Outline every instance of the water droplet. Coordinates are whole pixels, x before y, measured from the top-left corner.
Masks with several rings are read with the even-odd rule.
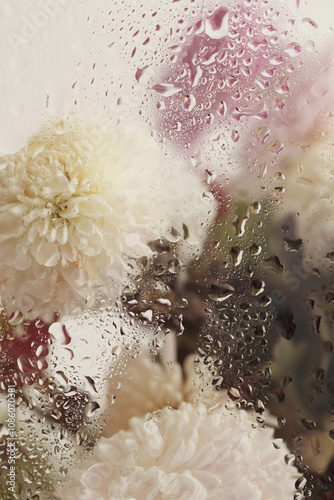
[[[251,292],[253,296],[256,296],[263,292],[265,287],[265,283],[263,280],[257,279],[255,280],[253,280],[251,286]]]
[[[44,150],[44,144],[40,142],[36,141],[33,141],[27,146],[27,150],[31,157],[33,159]]]
[[[239,134],[237,130],[233,130],[231,136],[232,140],[234,143],[238,142],[240,137],[239,138]]]
[[[250,205],[250,208],[253,214],[257,214],[256,215],[260,213],[261,208],[261,204],[258,202],[254,202],[254,203]]]
[[[261,163],[258,168],[258,175],[257,175],[260,180],[263,180],[265,177],[267,173],[267,165],[262,163]]]
[[[111,350],[111,354],[116,357],[120,356],[120,355],[122,351],[121,346],[117,345],[118,346],[114,346]]]
[[[71,342],[71,338],[67,329],[65,325],[59,322],[54,322],[56,323],[51,324],[48,331],[54,337],[56,341],[62,345],[67,345]]]
[[[94,392],[97,393],[97,391],[94,379],[89,376],[85,376],[86,381],[85,385],[87,388],[87,390],[91,391],[92,388]]]
[[[302,418],[301,421],[304,427],[307,429],[312,431],[315,430],[316,426],[316,422],[310,419]]]
[[[100,405],[96,402],[90,402],[86,405],[85,410],[85,415],[89,418],[93,416],[94,416],[95,412],[100,408]]]
[[[267,307],[272,301],[272,300],[269,296],[265,295],[264,295],[260,297],[259,302],[260,307]]]
[[[67,124],[62,119],[55,124],[54,129],[57,134],[60,135],[65,133],[67,129]]]
[[[88,296],[85,301],[85,304],[88,309],[91,309],[95,304],[96,300],[94,295],[90,296]]]
[[[8,321],[10,325],[15,326],[19,325],[23,321],[24,317],[22,312],[20,311],[16,311],[12,313]]]
[[[212,123],[214,119],[214,117],[212,113],[208,113],[205,118],[205,123],[209,125],[212,124]]]
[[[301,46],[297,43],[294,42],[290,43],[284,51],[292,57],[296,57],[301,51]]]
[[[253,256],[259,255],[260,254],[262,249],[261,250],[261,246],[258,245],[254,243],[254,244],[251,245],[250,250],[250,254]]]
[[[270,58],[270,63],[275,66],[282,64],[284,60],[282,56],[278,54],[279,55],[275,55]]]
[[[273,196],[277,198],[279,198],[283,196],[285,191],[285,188],[280,186],[281,187],[275,187],[273,191]]]
[[[290,453],[289,453],[285,455],[284,460],[287,465],[293,465],[295,461],[295,457],[296,458],[294,454]]]
[[[278,141],[274,141],[268,146],[267,150],[271,153],[276,155],[280,152],[282,151],[284,146],[282,142]]]
[[[275,181],[279,182],[283,182],[285,179],[285,178],[284,174],[280,172],[276,172],[273,176]]]
[[[177,274],[180,272],[182,264],[180,263],[182,262],[177,259],[173,259],[168,262],[168,267],[167,265],[168,271],[172,274]]]
[[[316,29],[318,28],[318,27],[317,23],[310,18],[303,18],[302,22],[309,24]]]
[[[152,91],[153,90],[164,97],[169,97],[174,95],[182,90],[183,89],[172,84],[164,83],[162,84],[157,84],[152,87]]]
[[[231,388],[228,390],[228,394],[231,399],[235,400],[240,398],[240,393],[238,389],[236,388]]]
[[[311,321],[312,328],[315,334],[320,334],[320,330],[321,320],[322,319],[321,315],[314,315]]]
[[[139,318],[140,318],[149,322],[151,322],[153,317],[153,311],[151,310],[146,310],[148,311],[144,311],[139,314]]]
[[[34,478],[26,469],[22,468],[22,476],[24,481],[29,484],[33,484],[34,482]]]
[[[260,144],[264,144],[265,140],[266,141],[270,134],[270,129],[267,127],[260,127],[256,130],[255,135],[255,136]]]
[[[246,203],[241,203],[237,209],[236,212],[237,218],[236,222],[232,223],[235,228],[236,233],[238,236],[242,236],[244,234],[247,220],[249,219],[249,211],[248,207]]]
[[[75,437],[75,441],[78,446],[82,445],[87,439],[88,437],[88,433],[86,429],[82,429],[76,433]]]
[[[265,407],[263,403],[260,399],[256,399],[255,404],[255,409],[256,413],[260,413],[261,414],[265,411]]]
[[[252,109],[244,109],[236,107],[232,111],[231,115],[235,120],[239,121],[243,116],[248,117],[254,117],[258,119],[264,120],[268,118],[268,110],[267,106],[265,102],[263,102],[258,105]]]
[[[168,244],[169,243],[164,243],[163,241],[159,239],[160,240],[156,240],[149,242],[149,246],[153,252],[156,252],[160,254],[165,252],[169,252],[170,248]],[[171,233],[169,237],[173,237]]]
[[[48,364],[46,360],[44,359],[39,359],[36,364],[38,369],[41,370],[46,370],[48,368]]]
[[[184,97],[182,106],[184,110],[189,111],[191,111],[196,105],[196,98],[191,94],[189,95],[187,95]]]
[[[299,251],[302,247],[303,245],[303,241],[300,239],[293,240],[291,239],[286,238],[284,239],[285,245],[285,250],[289,252],[295,252]]]
[[[230,285],[226,284],[221,285],[217,285],[213,284],[209,293],[208,292],[208,297],[212,300],[216,302],[222,302],[226,300],[230,297],[235,293],[235,289]]]
[[[264,267],[267,269],[269,269],[279,274],[283,272],[284,268],[279,259],[275,254],[267,259],[266,258],[263,262]]]
[[[268,42],[267,41],[266,39],[256,40],[252,39],[254,40],[249,41],[247,45],[252,50],[257,51],[262,47],[266,47]]]
[[[285,76],[276,81],[274,87],[276,92],[280,94],[285,94],[289,92],[289,77],[287,76]]]
[[[148,65],[142,68],[138,68],[135,74],[135,78],[138,83],[139,83],[142,78],[147,72],[147,70],[150,66]]]
[[[228,9],[226,6],[222,6],[212,13],[206,20],[205,27],[205,31],[208,36],[213,39],[220,39],[228,34],[228,16],[229,18]]]
[[[225,116],[227,112],[227,106],[225,102],[223,101],[221,101],[219,107],[218,111],[216,112],[221,116]]]
[[[33,372],[34,368],[30,359],[27,355],[22,354],[22,355],[19,356],[17,360],[17,364],[20,371],[24,374],[30,374]]]
[[[230,253],[234,266],[238,266],[241,262],[242,261],[243,251],[240,247],[236,246],[235,246],[231,248]]]

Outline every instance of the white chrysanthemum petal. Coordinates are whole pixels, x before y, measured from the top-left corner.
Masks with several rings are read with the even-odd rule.
[[[273,430],[269,428],[263,429],[256,427],[255,420],[244,411],[237,410],[229,411],[221,406],[210,412],[202,405],[197,406],[183,402],[178,409],[163,408],[158,415],[131,419],[129,431],[120,431],[109,438],[102,438],[88,464],[86,472],[81,473],[81,480],[77,479],[62,491],[62,498],[79,500],[91,498],[115,499],[134,498],[138,500],[181,499],[220,500],[225,497],[231,500],[289,500],[295,491],[294,484],[298,476],[296,469],[284,463],[284,456],[288,451],[284,444],[277,450],[273,445]],[[91,477],[92,470],[97,477]]]
[[[161,237],[173,227],[182,234],[182,224],[189,220],[189,243],[198,242],[202,230],[212,220],[215,204],[208,196],[203,198],[203,187],[198,178],[177,161],[158,150],[157,146],[145,131],[112,126],[110,122],[99,117],[97,121],[68,120],[60,131],[57,125],[50,125],[26,147],[16,154],[7,156],[7,167],[0,172],[0,242],[6,247],[2,251],[0,276],[2,283],[2,301],[10,308],[22,308],[22,297],[30,296],[33,303],[33,311],[24,309],[23,313],[36,316],[53,307],[63,308],[65,304],[83,305],[82,299],[94,294],[94,286],[103,286],[104,293],[119,294],[121,283],[127,275],[126,260],[151,254],[148,242]],[[31,293],[26,284],[48,277],[52,289],[42,294]],[[72,277],[71,264],[86,272],[85,279]],[[31,265],[21,264],[16,258],[23,256],[31,256]],[[15,302],[11,307],[7,298],[15,296]],[[106,277],[115,281],[106,288]]]

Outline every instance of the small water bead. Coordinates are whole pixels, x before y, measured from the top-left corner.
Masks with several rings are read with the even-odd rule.
[[[234,287],[228,284],[218,285],[213,284],[209,293],[208,292],[208,297],[212,300],[216,302],[222,302],[226,300],[233,295],[234,295],[235,291]]]
[[[183,101],[182,105],[183,109],[189,112],[196,106],[196,99],[191,93],[190,95],[186,95],[183,99]]]
[[[251,245],[250,250],[250,254],[253,256],[259,255],[260,254],[262,249],[261,246],[254,243],[254,244]]]
[[[238,132],[237,130],[233,130],[231,136],[232,140],[234,143],[238,142],[240,137]]]
[[[250,205],[250,210],[251,208],[252,213],[256,215],[260,213],[261,209],[261,204],[258,202],[254,202],[254,203]]]
[[[278,198],[282,197],[285,191],[285,188],[283,187],[278,187],[274,188],[273,192],[273,196],[277,198]]]
[[[22,323],[24,318],[23,314],[22,312],[17,310],[18,311],[13,312],[9,318],[8,321],[9,324],[13,326],[16,326]]]
[[[284,238],[285,246],[286,251],[291,252],[295,252],[299,251],[302,247],[303,246],[303,242],[301,238],[294,240],[288,238]]]
[[[221,116],[225,116],[227,112],[227,106],[225,102],[223,101],[221,101],[219,105],[219,107],[217,111],[217,113]]]
[[[164,97],[169,97],[174,95],[182,90],[183,89],[172,84],[166,83],[160,83],[162,84],[157,84],[152,87],[152,91],[153,90],[160,95]]]
[[[275,181],[279,182],[283,182],[285,179],[285,178],[284,174],[280,172],[276,172],[273,176]]]
[[[243,251],[240,247],[236,246],[235,246],[231,248],[230,253],[232,260],[234,266],[238,266],[241,262],[242,261]]]
[[[44,359],[41,359],[37,360],[37,361],[36,365],[39,370],[46,370],[48,368],[48,364],[46,360]]]
[[[286,94],[288,93],[290,89],[289,84],[289,78],[288,76],[284,76],[276,81],[274,87],[276,92],[280,94]]]
[[[251,292],[253,296],[256,296],[263,292],[265,287],[265,283],[264,281],[260,279],[255,279],[257,280],[253,280],[251,284]]]
[[[275,254],[267,259],[266,258],[263,262],[264,267],[273,271],[277,273],[282,273],[284,269],[284,267],[280,261],[280,260]]]
[[[40,142],[36,141],[32,141],[27,147],[27,150],[31,157],[31,159],[33,159],[44,150],[44,144]]]
[[[301,52],[301,47],[298,43],[294,42],[291,42],[284,50],[286,53],[292,57],[294,57],[298,56]]]
[[[71,339],[70,335],[65,325],[59,322],[54,322],[56,323],[51,324],[48,331],[54,337],[57,342],[62,345],[66,345],[70,344],[71,340]]]
[[[169,261],[167,267],[168,271],[172,274],[177,274],[181,271],[182,265],[181,261],[177,259],[173,259]]]
[[[205,26],[205,31],[208,36],[213,39],[220,39],[228,34],[228,25],[229,11],[226,6],[222,6],[215,11],[206,19]]]
[[[57,134],[60,135],[65,133],[67,129],[67,125],[65,121],[61,120],[54,125],[54,129]]]
[[[33,372],[34,368],[34,367],[30,358],[26,355],[23,354],[19,356],[17,360],[17,364],[20,371],[24,374],[30,374]]]
[[[100,407],[100,406],[97,402],[93,402],[93,401],[87,404],[85,408],[85,414],[87,417],[88,418],[94,417],[96,412]]]

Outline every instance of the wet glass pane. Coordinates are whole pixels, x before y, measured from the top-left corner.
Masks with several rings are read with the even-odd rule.
[[[1,0],[0,106],[0,499],[135,500],[271,500],[334,499],[333,326],[334,317],[333,130],[334,103],[333,36],[334,3],[328,1],[284,0],[204,1],[200,0],[124,1]]]

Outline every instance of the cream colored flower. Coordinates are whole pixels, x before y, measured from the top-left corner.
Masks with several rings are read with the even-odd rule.
[[[231,500],[278,500],[291,499],[295,490],[294,484],[298,476],[295,467],[284,464],[284,455],[289,451],[282,442],[279,449],[273,446],[273,430],[269,428],[262,429],[257,427],[254,421],[245,411],[236,409],[229,411],[222,405],[210,410],[202,403],[196,407],[190,403],[182,402],[178,409],[166,408],[142,418],[132,418],[129,431],[120,431],[109,438],[102,438],[95,450],[93,457],[86,463],[85,470],[77,475],[77,479],[64,488],[60,497],[67,500],[105,500],[109,499],[164,500],[180,499],[185,500],[220,500],[224,498]]]
[[[149,355],[148,347],[143,346],[139,354],[133,359],[125,363],[126,368],[124,373],[119,374],[116,367],[108,382],[108,394],[107,399],[114,402],[106,419],[106,424],[103,430],[103,436],[109,437],[120,430],[128,430],[132,417],[145,417],[147,413],[152,413],[165,407],[177,408],[184,401],[196,404],[199,399],[209,407],[222,401],[221,392],[212,390],[212,378],[208,369],[202,365],[199,371],[199,363],[195,362],[196,356],[192,354],[188,355],[182,366],[177,361],[177,342],[175,334],[170,333],[163,338],[164,344],[160,352],[159,361]],[[120,360],[122,365],[125,360]]]
[[[184,376],[181,365],[177,363],[154,362],[146,353],[142,353],[137,358],[130,361],[127,366],[127,376],[118,376],[116,372],[109,381],[109,392],[115,396],[115,404],[111,409],[112,411],[103,430],[103,435],[109,437],[120,430],[128,429],[131,417],[144,417],[147,413],[151,413],[166,406],[177,408],[182,401],[194,401],[197,393],[194,381],[194,369],[193,356],[189,356],[184,364]]]
[[[2,298],[8,309],[18,309],[33,316],[54,307],[64,311],[70,303],[80,305],[98,289],[108,295],[119,292],[119,284],[126,277],[126,259],[150,254],[147,242],[165,235],[173,226],[175,234],[183,234],[182,224],[193,227],[193,243],[197,242],[214,211],[213,199],[206,195],[199,180],[174,158],[163,153],[145,131],[114,125],[102,118],[88,121],[81,118],[62,120],[48,126],[22,150],[1,160],[0,183],[0,281],[2,285]]]
[[[328,270],[332,264],[332,258],[331,254],[334,250],[333,213],[334,166],[333,157],[334,149],[333,136],[333,129],[328,127],[328,131],[323,129],[322,134],[314,130],[314,136],[310,142],[310,147],[303,152],[289,159],[288,168],[285,172],[286,182],[281,210],[276,213],[282,225],[288,223],[294,231],[294,237],[290,236],[291,232],[286,233],[286,238],[301,239],[304,266],[309,270],[317,268],[323,271]]]

